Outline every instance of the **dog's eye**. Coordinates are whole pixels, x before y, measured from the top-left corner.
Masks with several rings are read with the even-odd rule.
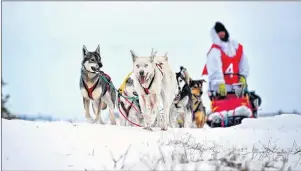
[[[95,62],[95,59],[93,58],[90,59],[91,62]]]
[[[138,68],[141,66],[138,64],[135,66]]]
[[[144,67],[147,67],[148,65],[149,64],[145,64]]]

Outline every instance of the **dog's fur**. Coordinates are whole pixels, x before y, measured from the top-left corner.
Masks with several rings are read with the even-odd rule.
[[[97,48],[94,52],[89,52],[85,46],[82,47],[83,55],[81,73],[80,83],[80,87],[81,93],[83,97],[83,101],[85,112],[85,118],[92,123],[97,123],[104,124],[104,123],[101,117],[101,111],[109,107],[110,116],[111,124],[116,124],[114,113],[116,102],[116,98],[117,96],[115,90],[109,87],[108,83],[101,78],[101,76],[106,76],[107,79],[110,79],[109,76],[103,73],[100,73],[100,69],[103,65],[101,59],[100,53],[100,49],[99,44]],[[92,118],[89,111],[90,101],[92,101],[92,108],[96,116],[94,120]],[[91,89],[90,95],[88,89]]]
[[[150,56],[146,57],[142,57],[138,56],[131,50],[131,54],[133,62],[133,74],[134,86],[139,96],[139,101],[143,115],[144,121],[144,129],[148,130],[152,130],[151,126],[153,125],[156,118],[159,114],[159,109],[160,95],[163,103],[164,113],[162,119],[161,130],[167,130],[169,123],[169,114],[170,108],[175,97],[177,92],[177,84],[175,75],[168,63],[167,53],[163,56],[154,56],[157,54],[152,52]]]
[[[122,97],[120,97],[120,102],[119,100],[120,105],[120,109],[123,114],[123,115],[121,113],[120,114],[120,125],[123,126],[133,126],[133,124],[132,124],[124,118],[124,114],[131,122],[141,125],[143,119],[141,113],[138,99],[133,100],[131,99],[126,99]],[[134,86],[133,79],[130,77],[126,79],[126,81],[125,86],[123,92],[120,94],[126,97],[137,97],[138,95],[136,91]]]
[[[189,84],[189,78],[190,78],[186,69],[187,68],[185,68],[181,66],[180,71],[176,73],[176,76],[178,88],[178,94],[174,101],[170,111],[170,126],[173,127],[178,127],[190,128],[192,124],[192,110],[193,106],[192,99],[192,95],[191,90]],[[183,121],[182,123],[178,123],[178,121]]]
[[[191,89],[192,94],[193,108],[193,124],[198,128],[203,128],[203,127],[206,122],[206,113],[205,108],[203,105],[201,97],[203,93],[202,87],[203,89],[203,83],[206,82],[206,81],[202,79],[200,80],[194,80],[190,79],[190,83],[189,85]]]

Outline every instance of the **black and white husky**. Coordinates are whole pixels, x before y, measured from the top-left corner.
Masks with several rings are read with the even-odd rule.
[[[178,94],[176,98],[174,99],[173,104],[171,107],[170,114],[170,124],[172,128],[179,127],[190,128],[192,125],[192,108],[193,110],[192,94],[190,86],[189,87],[190,78],[186,69],[187,68],[185,68],[181,66],[180,71],[175,74],[176,76],[177,83],[178,87]],[[178,124],[180,123],[177,121],[183,121],[183,123]]]
[[[99,44],[97,48],[94,52],[89,52],[85,46],[82,47],[83,55],[81,72],[80,83],[80,87],[81,93],[83,97],[83,101],[85,112],[85,117],[92,123],[97,123],[104,124],[104,123],[101,117],[101,110],[105,110],[108,106],[109,108],[111,124],[115,125],[116,123],[114,112],[115,107],[116,103],[116,99],[117,95],[114,89],[110,87],[109,83],[113,85],[109,76],[101,71],[100,70],[103,65],[101,59],[100,53],[100,49]],[[90,105],[90,100],[92,103],[92,107],[93,111],[96,116],[94,120],[91,117],[89,109]]]

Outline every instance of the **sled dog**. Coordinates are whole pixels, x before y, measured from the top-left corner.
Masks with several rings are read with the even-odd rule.
[[[116,123],[114,114],[114,110],[116,102],[116,93],[114,89],[110,87],[109,83],[112,84],[111,79],[108,75],[101,71],[100,70],[103,65],[101,59],[100,53],[100,49],[99,44],[97,48],[94,52],[88,51],[84,45],[82,51],[83,55],[81,71],[80,84],[80,88],[83,99],[83,103],[85,111],[85,116],[89,122],[93,123],[97,123],[104,124],[104,123],[101,117],[101,110],[105,110],[108,106],[109,108],[111,124],[115,125]],[[93,111],[96,116],[94,120],[91,117],[89,109],[90,105],[90,100],[92,103],[92,107]]]
[[[177,82],[178,92],[177,96],[174,100],[170,110],[170,126],[174,128],[175,127],[179,127],[190,128],[192,124],[192,107],[193,109],[192,96],[191,89],[189,85],[189,76],[187,70],[182,66],[181,65],[180,70],[180,71],[175,73]]]
[[[156,118],[159,114],[159,106],[160,98],[162,98],[163,106],[163,114],[161,126],[161,130],[165,131],[168,129],[169,121],[169,116],[170,108],[175,97],[177,92],[177,83],[175,75],[168,63],[167,53],[163,56],[155,56],[157,52],[153,53],[153,50],[150,56],[137,56],[132,49],[130,50],[132,58],[133,64],[133,74],[134,86],[139,96],[139,101],[144,120],[144,129],[152,131],[151,125],[152,126]]]
[[[193,125],[197,127],[198,128],[203,128],[203,127],[206,122],[206,111],[201,98],[203,93],[202,87],[203,89],[203,83],[206,82],[204,79],[198,80],[192,80],[191,78],[190,82],[189,86],[190,86],[192,94],[193,112]]]
[[[123,115],[128,118],[131,122],[141,125],[143,119],[140,111],[140,107],[138,98],[134,99],[125,99],[124,97],[120,97],[122,95],[126,97],[135,98],[133,97],[138,97],[138,95],[136,91],[134,86],[133,79],[130,77],[129,76],[126,80],[125,86],[123,90],[119,96],[120,98],[119,105],[122,115],[120,112],[120,125],[123,126],[134,126],[130,122],[125,119]]]

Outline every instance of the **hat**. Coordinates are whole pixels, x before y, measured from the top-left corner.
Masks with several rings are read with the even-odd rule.
[[[227,42],[229,38],[229,34],[227,30],[224,25],[220,22],[216,22],[214,28],[217,34],[218,33],[222,31],[226,31],[224,32],[226,33],[224,38],[220,39],[223,41]]]

